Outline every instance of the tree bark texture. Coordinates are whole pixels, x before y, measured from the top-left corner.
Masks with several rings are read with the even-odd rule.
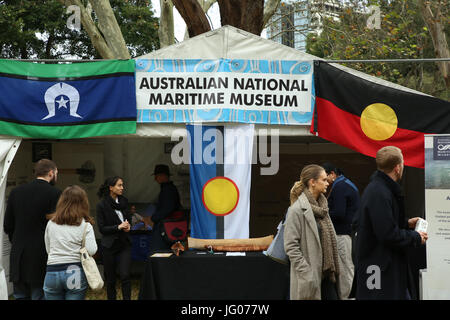
[[[99,22],[98,26],[104,37],[109,47],[112,51],[115,58],[120,59],[129,59],[131,58],[120,28],[118,24],[111,6],[109,0],[90,0],[91,4],[97,16]]]
[[[111,7],[108,0],[93,0],[88,2],[88,6],[86,8],[80,0],[58,0],[67,6],[75,5],[80,8],[82,26],[88,34],[94,47],[103,59],[129,59],[130,56],[120,29],[118,25]],[[94,3],[97,16],[99,20],[101,32],[96,25],[91,16],[90,6]],[[103,10],[107,11],[110,10],[110,12],[100,12]]]
[[[186,23],[189,35],[191,37],[210,31],[211,27],[207,19],[206,15],[201,6],[197,0],[173,0],[173,3]]]
[[[261,34],[263,28],[264,0],[218,0],[220,11],[222,25],[230,25],[235,27],[257,35]]]
[[[217,0],[198,0],[199,3],[202,8],[202,9],[205,13],[206,17],[208,11],[211,7],[213,4],[217,2]],[[189,39],[189,35],[187,27],[186,28],[185,33],[184,35],[184,39],[182,40],[186,40]]]
[[[446,37],[444,29],[444,25],[440,22],[445,21],[442,15],[439,5],[441,3],[437,4],[437,9],[435,13],[432,12],[430,1],[420,0],[419,1],[422,11],[422,15],[425,22],[431,35],[435,52],[437,58],[449,58],[450,54]],[[437,63],[440,72],[444,79],[447,89],[450,89],[450,61],[443,61]]]
[[[158,32],[160,43],[161,48],[171,45],[175,43],[174,30],[173,4],[171,0],[160,0],[161,13],[160,18],[160,22]]]

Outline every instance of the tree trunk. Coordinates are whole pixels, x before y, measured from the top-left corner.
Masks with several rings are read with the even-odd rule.
[[[46,44],[45,54],[45,58],[47,59],[51,59],[52,57],[51,51],[53,44],[54,39],[55,37],[54,30],[53,30],[49,33],[49,37]]]
[[[213,4],[217,2],[217,0],[198,0],[199,3],[202,8],[202,9],[205,13],[206,16],[209,9],[210,9]],[[189,39],[189,36],[188,29],[186,28],[183,41]]]
[[[210,26],[205,13],[197,0],[172,0],[175,6],[184,20],[187,26],[189,35],[191,37],[207,32],[211,30],[211,26]]]
[[[120,59],[129,59],[131,58],[120,28],[118,24],[113,11],[110,4],[109,0],[93,0],[91,4],[97,16],[99,23],[99,28],[103,35],[109,47],[112,51],[115,58]]]
[[[118,25],[111,7],[108,0],[97,0],[91,1],[95,4],[96,14],[98,18],[101,32],[97,27],[91,16],[91,3],[89,0],[86,8],[80,0],[58,0],[67,6],[74,5],[80,7],[81,20],[82,26],[88,34],[94,47],[102,58],[107,59],[129,59],[130,57],[128,49],[126,46],[122,33]]]
[[[435,51],[436,57],[441,58],[449,58],[450,54],[446,37],[444,30],[444,26],[440,23],[445,20],[442,15],[440,8],[440,4],[441,3],[437,4],[437,10],[435,14],[433,12],[430,5],[430,1],[419,0],[420,5],[422,9],[423,18],[428,28],[432,38],[433,44]],[[450,89],[450,61],[443,61],[437,63],[440,72],[444,79],[447,89]]]
[[[175,43],[174,32],[173,4],[171,0],[160,0],[161,13],[158,34],[160,42],[160,48],[166,47]]]
[[[220,11],[222,25],[230,25],[235,27],[257,35],[261,34],[263,28],[264,0],[218,0]]]

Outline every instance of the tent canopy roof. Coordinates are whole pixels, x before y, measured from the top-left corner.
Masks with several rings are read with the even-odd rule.
[[[261,37],[237,28],[227,25],[215,30],[199,35],[176,44],[174,44],[135,58],[136,59],[219,59],[275,60],[300,60],[305,61],[320,60],[324,59],[299,51],[295,49]],[[146,137],[170,137],[173,130],[179,129],[185,125],[173,124],[148,124],[138,123],[137,136]],[[268,128],[279,129],[280,136],[313,136],[309,132],[309,125],[255,125],[255,129],[262,128]],[[400,90],[425,95],[423,93],[404,87],[382,79],[374,77],[350,68],[337,64],[333,64],[335,67],[372,82]]]
[[[152,52],[142,56],[137,57],[134,59],[232,59],[265,60],[301,60],[305,61],[320,60],[324,59],[300,51],[295,49],[261,37],[237,28],[227,25],[215,30],[207,32],[184,41]],[[425,94],[373,76],[364,73],[338,64],[333,64],[335,67],[359,77],[375,83],[404,91],[425,95]]]

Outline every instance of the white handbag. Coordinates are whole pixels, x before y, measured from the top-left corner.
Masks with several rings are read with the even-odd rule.
[[[286,253],[284,247],[284,229],[286,220],[287,212],[283,220],[279,223],[278,227],[278,231],[275,237],[268,248],[267,251],[263,252],[266,255],[274,260],[283,264],[288,264],[289,262],[289,258]]]
[[[88,224],[86,224],[84,231],[82,243],[80,251],[81,257],[81,263],[87,279],[87,281],[91,289],[95,290],[99,290],[103,288],[104,283],[94,258],[90,256],[86,248],[85,249],[85,244],[86,232]]]
[[[8,294],[8,288],[4,270],[0,265],[0,300],[7,300],[9,299]]]

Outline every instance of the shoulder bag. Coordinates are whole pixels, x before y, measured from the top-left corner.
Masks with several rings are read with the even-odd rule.
[[[81,263],[87,279],[87,281],[91,289],[95,290],[99,290],[103,288],[104,283],[94,258],[90,256],[85,246],[86,234],[88,224],[87,222],[84,231],[82,243],[80,251],[81,255]]]
[[[264,253],[265,254],[269,257],[276,261],[284,264],[288,264],[289,262],[289,258],[286,253],[284,247],[284,229],[286,220],[287,212],[286,213],[283,219],[279,224],[277,228],[278,229],[277,233],[275,237],[271,243],[268,248]]]

